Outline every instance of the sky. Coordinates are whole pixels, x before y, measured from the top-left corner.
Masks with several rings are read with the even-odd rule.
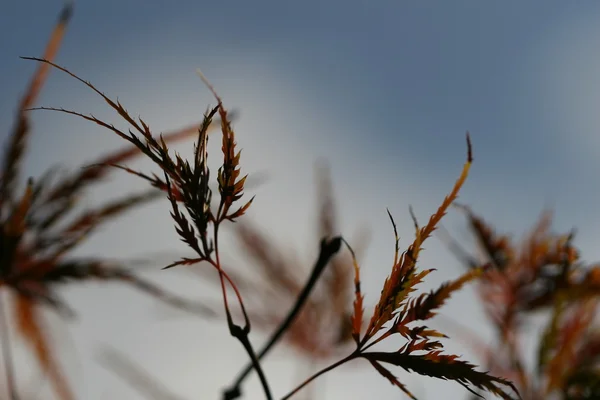
[[[268,181],[248,192],[257,196],[247,218],[264,226],[279,241],[298,250],[310,264],[316,255],[318,239],[312,235],[315,207],[313,178],[315,161],[325,157],[331,166],[344,237],[366,223],[373,236],[363,263],[365,301],[371,307],[392,265],[394,237],[386,212],[388,206],[398,224],[403,248],[411,241],[412,225],[408,208],[412,205],[420,222],[433,213],[458,177],[466,156],[465,131],[471,133],[475,162],[459,198],[504,232],[524,233],[546,207],[555,211],[555,229],[563,233],[574,227],[584,260],[598,261],[600,185],[595,184],[599,149],[600,59],[600,2],[521,2],[338,0],[293,2],[232,0],[219,2],[106,0],[102,2],[79,1],[57,60],[148,121],[155,132],[164,132],[197,121],[214,100],[195,72],[198,67],[210,79],[228,107],[241,113],[235,126],[245,172],[266,174]],[[49,313],[62,362],[80,399],[142,399],[98,363],[98,350],[108,343],[141,364],[183,399],[216,399],[246,359],[243,349],[229,337],[225,323],[176,316],[167,318],[156,303],[129,288],[93,284],[66,290],[66,297],[81,316],[66,325]],[[0,132],[9,132],[17,101],[36,65],[18,56],[40,56],[62,4],[60,0],[5,2],[0,13]],[[125,144],[117,136],[71,116],[41,111],[33,113],[34,130],[24,175],[35,176],[56,163],[73,169]],[[187,251],[176,236],[165,200],[134,211],[118,223],[108,224],[77,252],[115,257],[148,257],[148,248],[178,255]],[[358,362],[335,371],[317,383],[321,399],[402,398],[400,393],[366,364]],[[67,107],[121,123],[100,99],[75,80],[53,70],[37,105]],[[460,275],[462,267],[435,236],[426,247],[420,267],[437,269],[422,286],[425,290]],[[441,311],[444,316],[461,322],[485,338],[491,334],[471,289],[455,296]],[[297,356],[281,348],[264,364],[277,398],[299,382]],[[419,398],[465,399],[468,393],[459,385],[393,370]],[[161,262],[143,267],[143,273],[168,287],[196,298],[207,298],[207,287],[181,272],[159,272]],[[114,178],[83,200],[88,206],[145,185],[131,176],[115,173]],[[466,221],[454,210],[443,225],[468,244]],[[447,348],[476,361],[467,344],[450,339]],[[246,386],[247,400],[264,398],[254,378]],[[191,154],[191,142],[176,146],[183,154]],[[265,337],[253,332],[253,343],[260,343]],[[138,161],[130,165],[150,169],[150,164]]]

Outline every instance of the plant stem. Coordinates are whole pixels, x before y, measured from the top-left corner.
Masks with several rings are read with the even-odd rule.
[[[225,285],[225,281],[226,273],[221,269],[218,247],[218,221],[214,226],[214,240],[216,259],[216,266],[219,273],[223,294],[225,310],[227,318],[228,325],[231,335],[239,340],[250,357],[251,362],[250,364],[257,372],[267,400],[273,399],[267,379],[261,366],[258,358],[249,339],[248,335],[250,331],[250,322],[241,297],[236,287],[228,276],[227,279],[237,295],[239,303],[245,319],[245,325],[243,328],[234,323],[229,309]]]
[[[327,372],[328,372],[338,367],[343,364],[356,358],[360,355],[356,351],[348,356],[336,362],[314,374],[286,395],[280,399],[282,400],[286,400],[295,394],[315,379]]]
[[[268,341],[258,354],[258,360],[261,360],[280,339],[290,326],[302,308],[319,278],[332,257],[338,252],[341,246],[341,237],[336,237],[330,240],[322,239],[320,246],[320,253],[307,282],[297,298],[296,302],[284,320],[273,333]],[[233,400],[241,396],[241,391],[240,387],[244,380],[254,367],[253,364],[248,364],[240,374],[233,385],[223,393],[223,400]]]
[[[257,372],[260,381],[266,396],[267,400],[272,400],[273,398],[265,375],[260,363],[259,359],[256,354],[249,340],[247,332],[243,329],[236,325],[233,326],[232,335],[235,337],[241,342],[251,359],[251,364]]]

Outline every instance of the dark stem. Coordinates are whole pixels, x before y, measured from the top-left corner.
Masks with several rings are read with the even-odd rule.
[[[9,333],[9,328],[4,307],[4,303],[2,297],[3,293],[0,292],[0,326],[2,345],[2,350],[6,374],[7,384],[7,388],[9,392],[11,400],[17,400],[19,399],[16,387],[14,369],[12,360],[12,356]]]
[[[302,308],[319,278],[332,257],[340,250],[341,244],[341,237],[336,237],[328,241],[324,239],[321,240],[319,256],[308,280],[304,287],[298,296],[294,305],[285,319],[273,333],[268,341],[258,354],[257,360],[260,361],[280,339],[290,326]],[[223,397],[224,400],[233,400],[241,397],[241,391],[240,387],[244,380],[254,367],[254,364],[248,364],[240,374],[233,385],[224,392]]]
[[[230,326],[230,330],[231,334],[239,340],[242,344],[250,357],[251,361],[250,365],[256,370],[260,381],[266,396],[268,400],[272,400],[273,399],[266,377],[262,368],[260,364],[259,358],[256,354],[249,340],[247,330],[243,329],[239,326],[235,324]]]
[[[250,322],[241,297],[234,283],[227,277],[229,282],[236,294],[243,314],[245,319],[245,324],[244,328],[234,323],[228,306],[226,290],[224,282],[226,276],[225,272],[221,269],[218,246],[218,223],[215,223],[214,230],[214,242],[216,258],[216,266],[219,272],[223,294],[225,310],[229,329],[232,336],[238,339],[242,344],[251,359],[250,366],[256,370],[265,394],[267,400],[273,399],[268,382],[255,351],[249,339],[250,327]],[[221,208],[218,209],[220,214]]]
[[[325,373],[330,371],[338,367],[347,362],[359,357],[359,353],[356,351],[344,358],[319,371],[307,379],[293,390],[283,397],[282,396],[281,400],[286,400],[298,392],[312,381]]]

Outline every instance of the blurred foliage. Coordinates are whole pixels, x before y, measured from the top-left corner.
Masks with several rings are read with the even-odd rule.
[[[465,212],[481,254],[475,258],[453,241],[449,242],[466,267],[464,274],[428,292],[413,294],[433,269],[421,270],[417,264],[425,241],[432,235],[456,199],[467,178],[473,159],[470,137],[467,133],[467,159],[456,183],[424,226],[420,226],[413,214],[415,240],[401,253],[396,223],[388,211],[395,238],[394,259],[370,318],[365,318],[359,260],[367,242],[364,229],[355,242],[357,252],[339,232],[332,183],[325,163],[318,167],[318,219],[314,242],[320,244],[319,254],[312,268],[263,234],[260,226],[241,221],[255,198],[242,201],[248,175],[241,175],[241,159],[230,113],[205,77],[199,74],[218,102],[206,111],[203,122],[167,134],[155,135],[145,120],[132,118],[125,108],[76,75],[53,62],[72,12],[72,4],[65,5],[42,58],[29,58],[39,65],[21,102],[3,154],[0,187],[0,280],[12,295],[18,335],[26,341],[59,399],[75,399],[45,333],[40,308],[46,306],[66,317],[75,313],[59,296],[61,284],[89,280],[116,281],[130,285],[173,306],[207,317],[218,316],[217,308],[189,302],[137,276],[124,262],[102,258],[76,258],[70,253],[104,223],[137,206],[162,197],[168,200],[177,235],[196,254],[173,262],[165,268],[198,264],[210,265],[213,276],[202,271],[201,278],[218,284],[229,333],[243,346],[251,361],[222,396],[226,400],[242,397],[242,384],[249,372],[257,371],[266,399],[274,398],[261,360],[282,340],[312,361],[335,361],[290,391],[283,399],[292,397],[314,379],[343,364],[362,358],[410,399],[416,397],[390,370],[394,366],[425,376],[457,382],[477,398],[489,394],[506,399],[600,399],[599,363],[600,339],[596,318],[600,279],[600,265],[584,265],[573,243],[574,233],[556,235],[550,231],[551,215],[545,212],[530,234],[518,242],[498,233],[467,206],[457,205]],[[52,110],[83,118],[116,134],[133,146],[100,158],[84,169],[64,175],[53,169],[19,187],[20,169],[32,129],[28,111],[35,109]],[[496,333],[496,344],[482,349],[487,371],[444,351],[445,334],[426,325],[453,294],[471,282],[476,282],[479,298]],[[93,90],[132,128],[126,132],[94,116],[60,108],[33,107],[51,67],[60,70]],[[119,198],[97,208],[74,212],[87,189],[105,178],[117,168],[150,182],[152,189]],[[114,349],[104,351],[104,363],[149,398],[166,400],[178,398]],[[240,221],[234,229],[239,249],[255,264],[243,273],[236,272],[221,261],[219,235],[222,224]],[[548,324],[540,337],[535,370],[526,369],[521,343],[525,324],[534,313],[545,313]],[[24,399],[17,389],[11,351],[8,322],[0,303],[0,330],[8,394],[12,400]],[[217,126],[221,134],[222,161],[213,183],[208,161],[209,132]],[[162,176],[136,171],[122,164],[140,154],[160,168]],[[193,158],[188,160],[170,151],[167,143],[195,136]],[[271,335],[258,352],[249,339],[252,322]],[[396,351],[377,351],[371,348],[393,336],[406,342]],[[240,311],[231,310],[231,287]]]
[[[452,247],[467,269],[472,270],[482,264],[490,264],[494,266],[478,280],[478,294],[485,311],[496,333],[496,346],[480,348],[492,373],[505,377],[515,382],[524,400],[553,399],[598,399],[600,383],[600,332],[596,317],[600,292],[600,264],[587,265],[580,261],[580,251],[573,245],[574,233],[556,234],[551,231],[551,212],[544,212],[528,235],[517,241],[506,235],[499,234],[482,218],[473,213],[469,207],[459,206],[465,212],[472,232],[477,241],[480,257],[471,256],[455,242],[451,242]],[[539,339],[535,370],[527,370],[522,343],[528,323],[535,313],[547,316],[547,324]]]
[[[91,280],[115,281],[127,284],[175,307],[198,314],[210,312],[205,306],[187,301],[136,275],[124,263],[109,258],[75,257],[70,254],[102,225],[137,206],[160,198],[161,190],[154,189],[112,200],[96,208],[76,211],[88,188],[106,178],[112,170],[111,164],[124,162],[142,153],[132,147],[101,157],[90,166],[71,173],[60,173],[58,168],[50,168],[38,178],[30,178],[24,188],[19,187],[20,170],[32,130],[28,110],[33,106],[48,75],[50,65],[40,63],[18,107],[14,125],[4,150],[0,175],[0,281],[3,287],[10,289],[15,318],[15,325],[20,338],[24,339],[51,383],[57,396],[62,399],[75,398],[52,351],[52,346],[45,331],[41,307],[46,306],[67,318],[75,313],[59,296],[59,286],[69,283]],[[4,307],[0,304],[1,335],[8,390],[11,400],[19,398],[12,366],[12,353]],[[55,57],[72,13],[72,4],[68,3],[64,8],[52,33],[44,54],[45,59],[51,60]],[[198,124],[164,135],[164,141],[182,140],[197,132]]]

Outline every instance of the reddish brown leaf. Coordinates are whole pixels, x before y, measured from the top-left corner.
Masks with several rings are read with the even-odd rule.
[[[36,358],[40,364],[44,372],[49,378],[55,392],[61,400],[76,400],[61,372],[61,368],[55,360],[46,336],[41,321],[34,304],[31,300],[23,296],[16,296],[15,303],[17,318],[17,328],[22,336],[34,350]]]

